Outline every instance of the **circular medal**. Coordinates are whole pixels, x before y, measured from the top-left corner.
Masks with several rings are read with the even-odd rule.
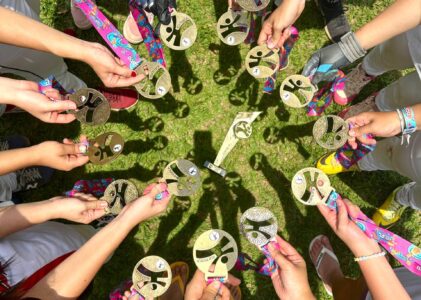
[[[94,164],[102,165],[110,162],[114,160],[122,153],[124,145],[124,141],[122,137],[117,133],[112,132],[108,132],[100,135],[93,140],[89,142],[88,154],[90,161]]]
[[[197,37],[197,28],[194,22],[191,17],[183,13],[178,12],[174,10],[171,14],[171,22],[167,25],[161,24],[160,29],[160,36],[163,42],[170,48],[176,50],[185,50],[193,45]]]
[[[184,159],[180,159],[174,161],[167,165],[163,172],[163,178],[168,186],[168,191],[172,194],[176,196],[185,197],[189,196],[195,193],[201,186],[201,182],[200,171],[196,165],[189,161]]]
[[[108,206],[107,213],[110,213],[114,215],[118,215],[126,204],[138,198],[139,194],[137,189],[135,185],[131,182],[127,180],[120,179],[114,181],[108,185],[101,200],[108,202]]]
[[[137,74],[144,74],[145,78],[141,81],[135,85],[135,87],[139,93],[146,98],[151,99],[157,99],[162,97],[166,95],[171,87],[171,78],[169,74],[167,69],[160,64],[156,62],[149,62],[145,61],[135,70]]]
[[[73,101],[77,106],[77,110],[70,110],[69,113],[75,114],[75,116],[81,123],[91,125],[100,125],[106,123],[110,116],[111,108],[109,102],[103,94],[94,89],[88,88],[83,88],[70,95],[69,96],[69,100]]]
[[[267,244],[276,237],[278,227],[277,220],[273,213],[269,210],[265,208],[261,207],[252,207],[243,213],[240,220],[240,229],[242,233],[247,239],[251,243],[259,247],[259,248]]]
[[[239,121],[233,128],[235,137],[239,139],[246,139],[250,137],[252,133],[252,128],[249,122],[243,121]]]
[[[330,184],[330,181],[326,174],[325,174],[319,169],[310,167],[301,170],[296,173],[293,178],[291,184],[292,191],[294,196],[301,202],[306,205],[313,205],[324,204],[333,190]]]
[[[349,124],[341,118],[337,116],[333,115],[327,115],[319,118],[315,123],[313,127],[313,134],[314,138],[318,144],[324,148],[332,150],[336,149],[342,146],[347,142],[349,129]]]
[[[217,25],[217,32],[218,36],[222,42],[226,44],[231,46],[238,45],[245,41],[248,35],[249,31],[249,23],[248,12],[243,10],[238,11],[230,9],[222,15],[219,19]]]
[[[261,45],[253,48],[249,51],[246,57],[246,66],[247,70],[253,77],[258,78],[266,78],[270,77],[278,70],[280,61],[278,51],[279,53],[279,49],[270,49],[265,45]]]
[[[133,287],[143,298],[148,299],[153,299],[162,295],[167,291],[171,284],[172,278],[172,272],[170,266],[166,260],[158,256],[149,256],[140,260],[136,265],[133,271],[132,278],[133,283]]]
[[[193,248],[193,255],[194,261],[199,270],[201,270],[205,275],[205,280],[216,279],[225,282],[228,278],[228,273],[234,266],[238,257],[238,250],[237,245],[233,237],[225,231],[217,229],[213,229],[202,233],[196,241]]]
[[[239,5],[244,9],[248,11],[254,12],[262,10],[267,7],[270,2],[270,0],[236,0]]]
[[[309,78],[301,75],[291,75],[284,80],[281,85],[280,90],[280,95],[283,103],[291,107],[298,108],[307,106],[312,99],[317,89],[316,87],[312,85]]]

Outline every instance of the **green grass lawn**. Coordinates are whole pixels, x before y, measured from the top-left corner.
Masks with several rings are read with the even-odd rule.
[[[251,46],[229,47],[219,41],[215,28],[217,19],[228,8],[224,0],[178,0],[179,10],[189,14],[196,22],[199,35],[194,46],[183,53],[165,49],[174,89],[162,99],[154,100],[141,99],[132,111],[114,113],[107,124],[97,127],[82,126],[77,122],[64,126],[44,124],[26,114],[8,116],[0,119],[1,133],[18,133],[28,135],[34,143],[49,140],[60,140],[65,137],[76,138],[83,133],[92,138],[107,131],[116,131],[126,139],[124,155],[106,166],[88,165],[68,173],[58,172],[49,186],[25,195],[31,201],[52,197],[71,188],[73,183],[79,179],[110,177],[134,180],[140,190],[159,176],[165,163],[178,158],[188,158],[201,167],[205,160],[213,160],[235,115],[241,111],[263,111],[262,115],[253,125],[253,133],[250,139],[239,142],[222,165],[230,172],[225,180],[202,167],[203,188],[190,199],[174,199],[165,215],[143,223],[120,246],[109,263],[103,267],[96,278],[90,299],[106,299],[109,292],[122,281],[130,276],[137,261],[147,255],[159,255],[171,262],[182,260],[189,263],[192,273],[196,269],[192,257],[192,248],[195,240],[202,232],[211,228],[223,229],[235,237],[240,249],[249,253],[256,259],[260,257],[259,251],[241,236],[238,225],[240,214],[252,206],[263,206],[271,209],[278,218],[279,234],[295,246],[307,261],[310,284],[318,299],[329,299],[307,255],[308,244],[315,235],[325,234],[330,237],[345,274],[358,277],[360,273],[349,250],[332,232],[316,208],[303,206],[293,198],[290,189],[290,179],[299,169],[313,165],[318,157],[326,152],[313,141],[311,134],[314,118],[307,117],[304,110],[285,108],[277,91],[272,95],[262,94],[263,83],[253,79],[245,70],[244,59]],[[393,172],[364,172],[331,176],[332,183],[339,192],[360,206],[370,216],[396,186],[408,181]],[[307,2],[307,7],[296,25],[300,32],[300,38],[291,55],[289,67],[279,75],[278,84],[288,75],[299,73],[312,52],[328,43],[323,27],[323,21],[313,2]],[[241,287],[244,299],[276,299],[270,279],[250,272],[236,274],[242,281]],[[353,28],[357,29],[387,6],[391,1],[349,0],[347,15]],[[73,26],[70,12],[57,14],[70,4],[65,0],[42,0],[43,21],[60,30]],[[406,210],[401,222],[392,230],[417,244],[421,245],[421,236],[417,227],[421,220],[417,212]],[[98,1],[101,9],[121,31],[128,11],[127,0]],[[68,60],[69,69],[94,88],[101,84],[89,66]],[[396,79],[399,73],[395,72],[381,77],[364,90],[359,100]],[[81,39],[102,42],[95,30],[76,31]],[[343,108],[333,104],[327,111],[334,114]],[[145,56],[146,52],[141,43],[138,50]]]

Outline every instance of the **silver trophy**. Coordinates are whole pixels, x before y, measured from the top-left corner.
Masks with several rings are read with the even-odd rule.
[[[204,162],[204,166],[210,170],[224,177],[226,176],[226,170],[220,167],[223,161],[236,144],[240,139],[246,139],[250,137],[252,133],[252,129],[251,124],[262,112],[239,112],[230,127],[222,145],[214,162],[212,163],[208,161]]]

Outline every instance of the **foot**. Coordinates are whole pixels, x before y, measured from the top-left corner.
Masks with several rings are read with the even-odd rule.
[[[345,79],[344,84],[343,90],[339,93],[335,93],[334,98],[335,96],[335,102],[339,103],[342,102],[348,103],[352,102],[364,87],[376,77],[374,76],[368,75],[363,68],[361,63],[351,71],[351,72],[347,74]]]
[[[341,173],[354,171],[358,171],[358,167],[355,165],[352,166],[348,169],[341,165],[339,161],[337,160],[335,156],[336,152],[331,152],[333,153],[328,153],[321,157],[317,162],[316,167],[323,172],[328,175],[332,175]]]
[[[382,205],[374,214],[372,219],[377,225],[385,227],[389,227],[396,223],[400,218],[406,208],[407,207],[402,205],[396,200],[397,192],[403,187],[398,187],[390,194],[386,200]]]
[[[350,25],[349,24],[344,13],[344,9],[341,1],[337,1],[336,3],[329,3],[325,0],[315,0],[316,4],[321,12],[322,16],[324,17],[325,25],[325,30],[328,37],[331,41],[336,43],[339,42],[341,37],[345,34],[351,31]]]
[[[115,111],[127,110],[131,108],[137,104],[138,100],[138,94],[135,90],[131,89],[115,88],[108,88],[102,87],[98,89],[108,100],[112,110]]]
[[[345,120],[349,118],[365,112],[379,111],[375,102],[375,99],[378,93],[376,92],[361,102],[351,106],[347,108],[338,114],[341,118],[346,119]]]
[[[168,290],[160,297],[159,296],[159,300],[180,300],[184,299],[184,293],[186,285],[187,285],[189,269],[187,264],[183,263],[181,264],[171,268],[172,272],[172,277],[173,279],[171,284]],[[181,279],[182,285],[181,287],[179,280]],[[180,279],[176,279],[178,276]]]
[[[123,29],[123,34],[126,39],[131,43],[133,44],[137,44],[142,43],[143,39],[136,23],[131,13],[130,13],[127,18],[124,24]]]
[[[91,28],[92,26],[91,22],[89,20],[81,10],[75,5],[74,0],[72,0],[71,3],[71,14],[73,18],[73,20],[76,26],[77,27],[82,30],[86,30]],[[95,4],[95,0],[93,1]]]
[[[30,167],[28,168],[22,169],[15,172],[17,181],[17,189],[12,192],[19,192],[37,188],[49,182],[55,170],[47,167]]]
[[[0,138],[0,151],[4,151],[14,149],[29,147],[30,146],[30,142],[28,138],[24,136],[16,135],[15,136],[11,136],[6,138]]]
[[[325,236],[321,236],[321,238],[315,239],[309,250],[310,257],[313,264],[317,269],[317,272],[320,278],[323,282],[328,293],[332,294],[332,287],[334,282],[339,279],[344,277],[338,261],[333,257],[327,253],[321,254],[323,256],[319,257],[324,246],[333,253],[333,249],[330,243],[328,238]]]

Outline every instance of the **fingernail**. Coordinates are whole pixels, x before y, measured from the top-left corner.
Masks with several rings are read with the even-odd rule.
[[[219,281],[215,281],[213,282],[212,282],[211,286],[216,289],[219,289],[220,285],[221,287],[221,282]]]
[[[136,77],[137,75],[138,74],[134,71],[132,71],[131,76],[132,77]]]
[[[100,206],[103,208],[107,208],[108,207],[108,203],[105,201],[101,201]]]
[[[79,152],[83,154],[87,153],[87,146],[85,145],[79,145]]]
[[[349,133],[349,135],[354,137],[355,135],[355,131],[354,130],[350,130]]]
[[[275,245],[274,247],[273,242],[270,242],[268,245],[269,252],[270,251],[274,251],[275,249]]]
[[[76,109],[77,109],[77,107],[76,103],[75,103],[71,101],[69,104],[69,109],[73,109],[71,110]]]
[[[168,187],[166,183],[160,183],[160,188],[162,191],[166,191]]]
[[[267,44],[268,48],[272,49],[272,48],[276,47],[275,46],[274,42],[270,39],[271,40],[268,40]]]

